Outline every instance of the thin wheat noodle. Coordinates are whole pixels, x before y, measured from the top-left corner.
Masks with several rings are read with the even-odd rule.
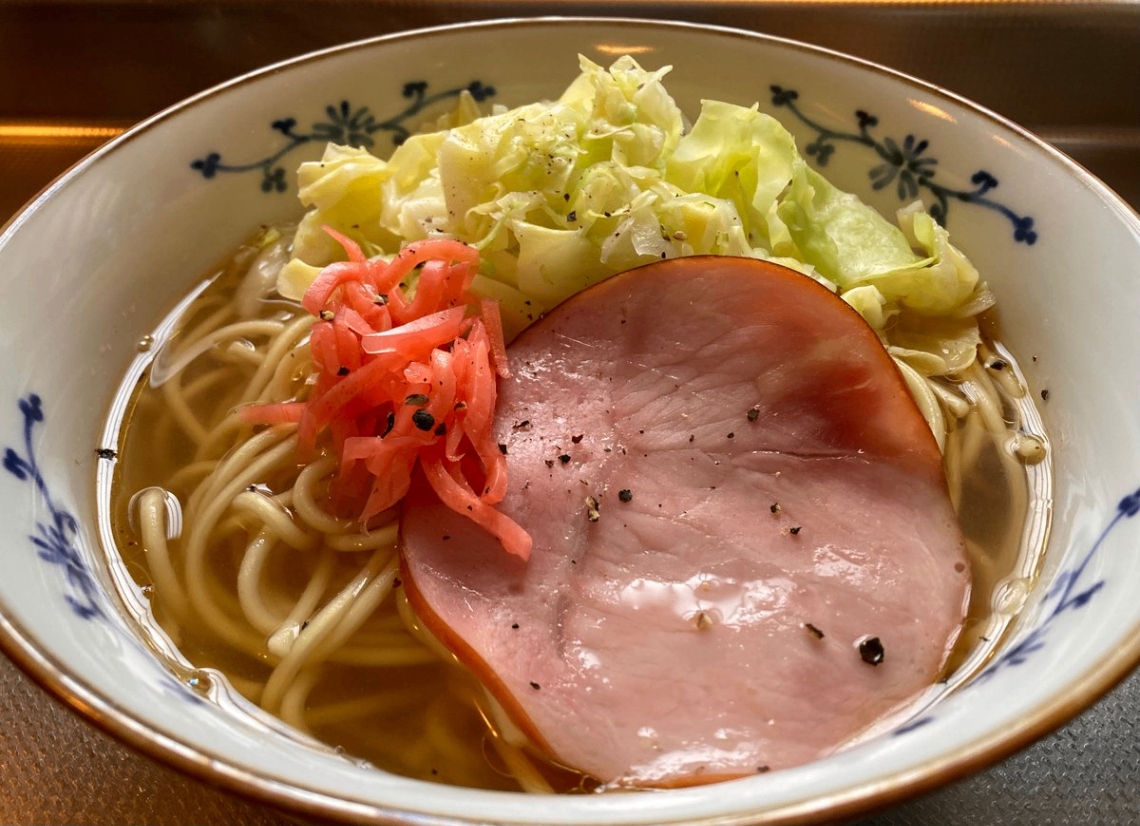
[[[392,593],[398,572],[399,560],[393,556],[384,570],[359,591],[358,595],[349,601],[346,609],[330,632],[314,645],[312,652],[313,658],[335,660],[346,641],[362,626],[381,603]],[[384,557],[385,552],[377,552],[375,556]]]
[[[261,432],[251,438],[221,461],[218,467],[205,483],[197,488],[188,500],[186,508],[187,521],[196,516],[203,500],[213,497],[220,488],[230,482],[242,468],[247,468],[259,454],[268,451],[289,437],[296,427],[290,425],[280,425]],[[291,443],[296,445],[296,437],[292,436]],[[251,479],[247,484],[262,479]]]
[[[266,356],[258,351],[246,341],[233,341],[218,351],[217,356],[219,360],[227,363],[248,365],[256,367],[265,363]]]
[[[259,492],[246,490],[236,495],[232,501],[232,506],[235,511],[255,517],[282,542],[299,551],[311,551],[318,547],[320,538],[306,532],[300,528],[283,505],[276,499]]]
[[[987,428],[993,433],[1007,433],[1009,428],[1002,413],[1000,398],[981,365],[976,361],[962,373],[967,378],[963,383],[963,387],[972,398],[975,408],[980,414]]]
[[[311,731],[305,721],[305,708],[310,693],[323,674],[324,669],[320,666],[314,666],[300,671],[281,700],[279,713],[282,720],[301,731],[311,735]]]
[[[254,429],[240,417],[236,410],[232,410],[211,430],[207,439],[200,445],[195,458],[200,459],[215,457],[223,452],[227,446],[240,443],[245,440],[240,436],[243,432],[251,434]]]
[[[926,380],[930,388],[953,419],[960,419],[969,413],[970,407],[970,402],[935,379],[927,378]]]
[[[339,552],[349,553],[386,548],[395,549],[398,532],[398,523],[392,523],[381,527],[372,529],[367,533],[358,533],[326,536],[325,541],[326,546]]]
[[[325,656],[328,661],[347,665],[391,668],[397,667],[428,664],[438,661],[436,654],[413,640],[412,644],[399,647],[394,646],[374,649],[363,646],[342,646]]]
[[[536,768],[531,760],[519,749],[508,743],[492,730],[488,735],[488,739],[508,770],[525,792],[549,794],[553,792],[553,788]]]
[[[326,455],[304,467],[292,488],[294,506],[298,516],[311,527],[325,534],[345,534],[352,530],[356,524],[352,521],[334,516],[323,509],[316,501],[316,486],[337,468],[337,457],[333,455]]]
[[[164,491],[156,488],[151,488],[143,491],[138,501],[140,536],[155,587],[162,589],[166,606],[180,625],[190,617],[188,601],[170,559],[166,536],[166,519],[167,505]]]
[[[266,684],[261,706],[271,713],[275,712],[286,689],[300,669],[308,662],[312,653],[326,638],[333,635],[357,602],[378,591],[385,595],[390,590],[396,574],[397,562],[387,553],[377,551],[358,575],[314,616],[286,655],[274,670]]]
[[[180,346],[166,357],[162,354],[157,358],[152,369],[152,383],[163,384],[169,378],[181,372],[189,364],[208,351],[228,340],[277,335],[285,325],[281,321],[267,320],[248,320],[234,322],[204,335],[178,342]]]
[[[297,440],[295,436],[291,436],[264,453],[238,473],[216,494],[212,495],[192,517],[188,511],[186,518],[188,529],[185,535],[185,557],[187,588],[191,605],[215,632],[227,639],[243,641],[240,647],[256,649],[262,642],[248,630],[225,615],[214,610],[214,601],[209,597],[206,586],[207,576],[205,562],[209,535],[221,515],[240,491],[254,481],[263,478],[271,468],[289,460],[295,451]]]
[[[420,699],[419,692],[398,688],[375,695],[319,705],[309,708],[305,719],[310,727],[315,728],[335,724],[347,719],[365,718],[390,712],[402,708],[415,705]]]
[[[993,349],[983,343],[979,348],[979,359],[983,365],[993,364],[998,358],[1005,366],[999,368],[995,367],[988,369],[987,373],[995,383],[999,385],[1008,397],[1015,399],[1023,398],[1026,393],[1026,389],[1010,365],[1006,357],[995,353]]]
[[[321,558],[313,574],[309,579],[301,595],[284,621],[285,624],[298,624],[312,616],[325,592],[328,588],[332,578],[335,556],[327,552],[322,554]]]
[[[161,385],[161,391],[174,420],[185,434],[197,445],[203,444],[209,433],[191,410],[182,389],[179,376],[175,375]]]
[[[307,335],[315,320],[312,316],[302,315],[287,324],[272,341],[264,361],[250,380],[242,397],[242,402],[269,401],[266,391],[286,354],[295,347],[299,339]]]
[[[244,615],[252,626],[266,635],[271,634],[280,624],[283,618],[267,606],[261,594],[261,583],[265,562],[277,542],[277,538],[268,530],[263,527],[247,545],[240,565],[237,582],[238,600]]]
[[[960,444],[962,427],[959,423],[947,437],[943,454],[943,468],[946,479],[948,491],[953,507],[957,513],[962,494],[962,476],[960,462]]]
[[[219,463],[218,460],[202,460],[184,465],[170,477],[167,483],[170,490],[179,490],[190,486],[190,482],[199,476],[199,483],[212,473]]]
[[[289,398],[293,394],[289,391],[295,382],[303,382],[306,377],[304,370],[311,364],[311,349],[306,339],[287,353],[280,361],[269,384],[263,392],[258,401],[270,401]]]
[[[324,552],[316,568],[305,584],[305,588],[288,611],[284,619],[270,633],[266,648],[282,657],[288,654],[305,626],[310,620],[331,583],[334,565],[335,554]]]

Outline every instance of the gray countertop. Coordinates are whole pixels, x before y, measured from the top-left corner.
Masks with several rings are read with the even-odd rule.
[[[734,26],[802,40],[882,62],[967,96],[1038,133],[1093,171],[1134,205],[1140,205],[1140,4],[1129,2],[751,2],[747,0],[630,2],[515,2],[315,0],[148,0],[0,0],[0,76],[20,81],[0,83],[0,222],[76,159],[125,127],[203,88],[268,63],[328,45],[392,31],[472,19],[541,14],[621,15],[689,20]],[[131,751],[66,710],[0,655],[0,823],[161,823],[274,824],[291,822],[282,814],[193,780]],[[911,825],[1140,824],[1140,672],[1070,724],[994,767],[947,787],[858,821],[861,826]],[[70,131],[4,129],[13,126],[81,126]]]

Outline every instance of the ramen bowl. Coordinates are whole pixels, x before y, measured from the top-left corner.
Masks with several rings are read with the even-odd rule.
[[[0,369],[0,520],[4,575],[0,579],[0,643],[18,664],[89,720],[157,759],[228,788],[308,817],[366,823],[707,824],[805,822],[855,814],[937,786],[992,763],[1063,723],[1111,688],[1140,660],[1140,605],[1132,595],[1140,564],[1140,364],[1134,356],[1140,301],[1140,219],[1115,195],[1081,168],[1020,128],[946,91],[869,63],[809,46],[741,31],[637,20],[534,19],[418,31],[347,45],[264,69],[203,93],[139,125],[72,168],[10,222],[0,235],[0,296],[10,357]],[[759,106],[791,130],[807,160],[888,216],[912,198],[922,198],[978,267],[999,299],[1001,336],[1018,357],[1053,446],[1040,474],[1032,541],[1047,542],[1043,562],[1004,586],[1014,625],[964,685],[850,748],[807,765],[731,782],[650,793],[547,796],[459,788],[393,776],[292,731],[244,702],[219,675],[162,651],[163,641],[137,624],[145,603],[118,555],[104,551],[108,516],[101,496],[116,460],[110,408],[147,335],[200,278],[259,226],[299,218],[294,169],[319,157],[326,141],[366,146],[382,156],[421,123],[446,111],[464,90],[481,103],[515,105],[557,95],[576,74],[578,53],[604,65],[627,53],[649,68],[673,65],[667,85],[684,111],[695,114],[702,97]]]

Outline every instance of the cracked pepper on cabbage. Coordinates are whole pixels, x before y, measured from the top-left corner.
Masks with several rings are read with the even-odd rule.
[[[581,73],[557,100],[497,110],[485,117],[468,97],[446,121],[408,139],[385,161],[362,149],[329,144],[321,161],[302,164],[299,170],[300,200],[309,209],[296,232],[291,258],[278,279],[278,292],[298,300],[321,267],[343,257],[343,250],[321,228],[327,225],[356,240],[369,255],[388,257],[409,241],[436,236],[455,237],[480,249],[483,264],[474,286],[477,293],[499,300],[508,339],[563,299],[615,273],[668,256],[726,254],[772,260],[805,273],[837,292],[879,333],[919,397],[923,378],[951,375],[973,363],[980,338],[976,316],[994,302],[978,273],[918,201],[900,210],[893,225],[853,195],[839,190],[803,161],[788,130],[757,108],[705,100],[691,129],[661,81],[669,68],[648,72],[627,55],[606,69],[580,56]]]

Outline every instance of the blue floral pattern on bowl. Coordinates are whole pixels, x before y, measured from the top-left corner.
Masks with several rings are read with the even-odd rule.
[[[883,161],[870,169],[868,173],[873,190],[880,190],[894,183],[899,201],[909,201],[918,197],[920,189],[928,192],[936,199],[929,207],[930,215],[945,226],[952,201],[957,201],[982,207],[1000,213],[1012,223],[1014,241],[1033,246],[1038,236],[1032,216],[1020,214],[988,195],[999,185],[998,179],[986,170],[978,170],[969,178],[975,189],[953,189],[935,180],[938,160],[928,154],[929,141],[909,134],[900,142],[890,137],[876,138],[871,131],[879,125],[879,118],[863,109],[855,110],[856,131],[846,131],[824,125],[806,115],[798,106],[799,92],[774,84],[770,88],[772,106],[786,109],[817,134],[804,148],[805,155],[814,159],[818,166],[825,167],[840,142],[855,143],[872,149]]]
[[[39,395],[31,394],[17,403],[23,418],[23,456],[9,446],[4,452],[3,466],[19,480],[31,482],[36,488],[48,512],[49,519],[35,522],[35,532],[29,538],[41,559],[64,570],[65,579],[74,592],[64,596],[64,600],[73,612],[84,619],[102,618],[106,615],[100,603],[102,592],[77,547],[78,523],[74,516],[54,501],[36,458],[33,445],[33,432],[36,426],[44,421],[43,405]]]
[[[242,163],[226,163],[219,152],[213,151],[191,162],[190,167],[208,180],[220,173],[242,173],[257,171],[262,173],[261,188],[264,193],[285,192],[287,188],[286,171],[279,161],[300,147],[311,142],[334,143],[369,149],[375,145],[375,135],[382,132],[390,134],[394,145],[401,145],[411,134],[407,121],[433,104],[468,93],[479,103],[496,94],[495,88],[476,79],[465,85],[428,95],[429,83],[421,80],[404,83],[402,94],[409,102],[405,109],[381,121],[366,106],[356,107],[346,100],[325,108],[326,119],[314,122],[307,131],[299,131],[297,118],[291,116],[275,119],[269,126],[287,139],[280,148],[264,158]]]
[[[1107,538],[1122,521],[1140,515],[1140,488],[1120,499],[1115,514],[1077,565],[1059,573],[1045,596],[1045,601],[1056,600],[1040,622],[1015,643],[1005,648],[969,685],[980,685],[1000,672],[1027,662],[1033,653],[1044,648],[1049,630],[1061,615],[1084,606],[1107,584],[1103,579],[1090,583],[1082,582],[1087,569]],[[914,730],[934,721],[934,715],[922,715],[895,729],[894,734],[898,735]]]
[[[120,624],[111,620],[108,598],[98,583],[80,549],[80,526],[75,516],[56,501],[36,457],[33,435],[36,427],[45,421],[44,405],[40,395],[32,393],[18,400],[18,408],[23,419],[23,438],[22,453],[11,447],[4,450],[3,467],[19,481],[32,483],[50,518],[35,523],[35,531],[28,537],[41,560],[62,569],[65,582],[71,592],[63,594],[63,600],[75,615],[84,620],[98,620],[127,640],[130,645],[150,657],[149,651]],[[196,703],[203,701],[194,691],[196,677],[191,677],[188,684],[181,683],[156,660],[151,660],[159,671],[158,681],[163,690]],[[115,459],[115,452],[107,448],[100,448],[95,451],[101,461]]]

